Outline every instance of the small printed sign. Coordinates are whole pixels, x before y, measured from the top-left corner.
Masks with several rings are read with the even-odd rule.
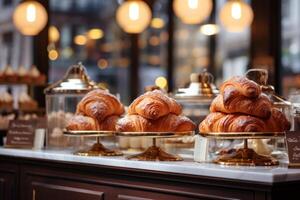
[[[288,152],[289,162],[289,166],[292,167],[300,167],[300,132],[294,131],[290,131],[286,133],[286,144]]]
[[[12,120],[14,121],[10,121],[5,147],[12,148],[33,148],[34,141],[35,129],[37,124],[37,120]]]

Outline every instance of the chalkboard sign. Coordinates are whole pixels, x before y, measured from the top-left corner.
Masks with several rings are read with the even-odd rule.
[[[300,132],[292,131],[286,133],[286,143],[288,152],[289,160],[289,166],[294,167],[300,167]]]
[[[9,128],[7,135],[7,138],[6,142],[5,147],[22,148],[31,148],[33,147],[34,139],[35,129],[37,122],[36,120],[12,120],[14,121],[10,121]]]

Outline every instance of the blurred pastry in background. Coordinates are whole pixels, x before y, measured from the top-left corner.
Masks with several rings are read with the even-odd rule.
[[[0,128],[1,130],[5,130],[8,129],[9,125],[9,123],[10,121],[15,119],[15,114],[10,114],[8,115],[0,115]]]
[[[17,73],[19,82],[24,83],[31,83],[32,80],[29,74],[27,69],[22,65],[18,67]]]
[[[2,110],[9,111],[13,110],[13,99],[12,95],[7,92],[5,92],[1,94],[0,97],[0,109]]]
[[[9,65],[5,68],[5,69],[3,73],[5,78],[5,81],[12,83],[18,82],[17,81],[18,77],[14,69]]]
[[[37,102],[30,97],[27,93],[23,92],[19,97],[18,101],[19,109],[22,110],[35,110],[39,107],[38,106]]]
[[[37,67],[34,65],[30,68],[29,72],[30,76],[31,76],[32,80],[35,84],[44,84],[46,80],[46,78],[44,74],[41,74]]]

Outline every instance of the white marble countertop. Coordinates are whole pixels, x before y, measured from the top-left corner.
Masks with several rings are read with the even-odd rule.
[[[251,181],[271,184],[275,182],[280,182],[300,180],[300,169],[293,169],[289,168],[284,164],[274,167],[244,167],[222,166],[210,163],[199,163],[195,162],[191,159],[185,159],[185,161],[173,162],[163,162],[141,161],[135,161],[127,160],[122,157],[83,157],[74,155],[70,152],[49,150],[38,151],[18,149],[11,149],[0,147],[0,155],[14,156],[19,157],[43,159],[57,161],[62,161],[78,163],[82,163],[118,167],[131,168],[156,171],[169,172],[173,173],[195,175],[211,177],[215,177],[247,181]]]

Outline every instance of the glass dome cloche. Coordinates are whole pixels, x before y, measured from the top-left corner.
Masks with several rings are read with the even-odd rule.
[[[94,89],[97,88],[96,84],[91,80],[87,74],[86,68],[80,63],[79,64],[70,66],[65,75],[62,79],[54,83],[45,89],[44,92],[46,96],[46,108],[48,128],[47,130],[46,145],[47,148],[58,147],[64,147],[71,146],[74,141],[70,141],[70,138],[63,136],[63,130],[65,127],[67,122],[75,113],[78,102],[82,99],[85,94]]]

